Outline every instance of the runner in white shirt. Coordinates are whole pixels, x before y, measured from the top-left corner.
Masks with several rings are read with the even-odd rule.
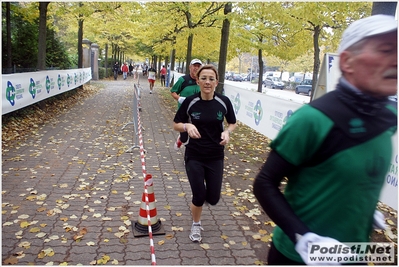
[[[150,94],[152,94],[152,92],[156,78],[156,71],[152,64],[151,64],[150,68],[148,70],[148,79],[150,86]]]

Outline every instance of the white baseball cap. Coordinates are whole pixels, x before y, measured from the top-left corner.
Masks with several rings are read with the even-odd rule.
[[[201,60],[197,59],[193,59],[190,63],[190,65],[198,64],[202,65],[202,64]]]
[[[387,33],[397,31],[397,22],[394,16],[378,14],[358,20],[354,22],[344,31],[340,45],[338,49],[339,54],[351,46],[360,41],[368,37]]]

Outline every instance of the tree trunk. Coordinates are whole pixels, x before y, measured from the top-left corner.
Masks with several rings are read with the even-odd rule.
[[[168,67],[169,63],[169,58],[167,57],[165,57],[165,65],[164,65],[166,69]]]
[[[104,63],[105,71],[105,76],[103,77],[107,78],[108,76],[108,44],[105,44],[105,59]]]
[[[117,48],[116,46],[117,56],[117,60],[121,66],[122,63],[122,54],[120,50],[120,47],[117,45],[116,44]]]
[[[10,8],[10,4],[8,1],[6,4],[6,16],[7,42],[7,52],[6,73],[12,73],[12,60],[11,35],[11,27]]]
[[[397,6],[397,2],[373,2],[372,9],[372,15],[381,14],[383,14],[395,16],[395,14]]]
[[[45,70],[46,68],[46,35],[47,25],[46,27],[47,19],[47,8],[49,4],[49,2],[39,2],[39,31],[38,50],[38,54],[37,69],[40,70]]]
[[[82,14],[79,14],[78,27],[78,68],[83,68],[83,49],[82,45],[83,35],[83,25],[84,21],[83,16]],[[80,2],[80,6],[83,6],[82,2],[81,4]]]
[[[320,67],[320,57],[319,38],[321,30],[320,26],[316,26],[316,27],[314,30],[313,40],[314,48],[314,65],[313,69],[312,86],[311,95],[313,95],[315,90],[316,85],[318,80],[318,75]]]
[[[112,44],[112,56],[113,60],[112,65],[117,61],[118,61],[117,54],[117,48],[116,44]]]
[[[175,55],[176,51],[174,47],[176,41],[174,39],[173,44],[173,48],[171,52],[170,62],[169,75],[172,75],[173,70],[174,72],[175,66]],[[169,77],[170,83],[169,82],[169,87],[172,87],[174,84],[174,75],[173,77]]]
[[[190,73],[189,68],[190,63],[192,54],[193,35],[193,34],[190,33],[188,39],[187,49],[186,60],[187,64],[186,65],[186,72],[184,73],[188,74]]]
[[[262,88],[263,74],[263,63],[262,54],[262,49],[259,49],[258,52],[258,56],[259,70],[258,83],[258,87],[257,92],[262,92]]]
[[[228,18],[223,19],[223,25],[221,31],[221,39],[219,56],[218,71],[219,79],[219,83],[217,87],[216,88],[216,92],[221,93],[223,93],[224,87],[225,76],[227,60],[228,45],[229,37],[230,22]],[[232,6],[231,2],[226,3],[226,4],[224,8],[224,15],[226,15],[231,12],[232,8]]]

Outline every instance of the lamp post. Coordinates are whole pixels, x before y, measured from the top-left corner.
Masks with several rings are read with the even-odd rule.
[[[91,58],[91,68],[92,76],[93,80],[97,80],[99,79],[99,75],[98,71],[99,67],[98,63],[99,63],[98,59],[99,55],[99,45],[95,43],[92,43],[91,46],[91,54],[90,52]]]
[[[83,68],[91,66],[91,46],[92,42],[90,40],[86,39],[82,39],[82,44],[87,46],[87,52],[84,51],[83,56]]]

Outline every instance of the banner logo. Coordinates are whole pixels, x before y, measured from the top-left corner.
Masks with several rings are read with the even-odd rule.
[[[57,85],[58,83],[58,89],[61,90],[62,81],[61,76],[62,75],[58,74]]]
[[[255,124],[258,125],[259,125],[260,122],[263,116],[263,112],[261,104],[261,101],[259,100],[257,100],[257,102],[254,108],[254,113],[253,113],[255,121]]]
[[[15,91],[16,91],[14,87],[10,81],[7,81],[6,95],[6,99],[9,101],[12,106],[16,105],[15,104]]]
[[[240,94],[238,92],[235,98],[234,97],[233,105],[235,113],[236,114],[238,114],[239,111],[241,106]]]
[[[51,88],[49,76],[46,76],[46,89],[47,93],[50,93],[50,88]]]
[[[31,95],[33,100],[35,98],[36,94],[35,81],[31,78],[30,77],[29,92]]]

